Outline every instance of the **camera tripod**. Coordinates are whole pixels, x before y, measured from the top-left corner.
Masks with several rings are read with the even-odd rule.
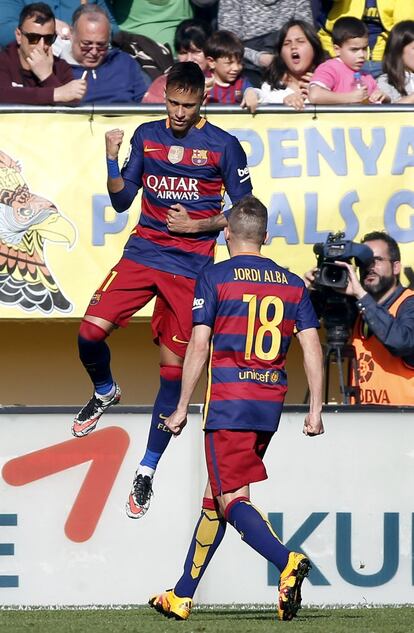
[[[331,370],[331,365],[336,364],[338,369],[339,389],[343,399],[342,404],[351,404],[351,398],[354,398],[354,404],[360,404],[360,398],[359,375],[357,360],[354,346],[337,339],[330,340],[328,335],[328,342],[323,346],[324,356],[324,404],[329,404],[329,394]],[[304,400],[304,404],[308,403],[309,399],[309,389],[307,389]],[[346,372],[346,383],[345,381],[344,368],[343,364],[345,360],[347,361]],[[355,385],[351,385],[351,376],[353,372]]]
[[[353,345],[345,344],[341,341],[328,341],[324,346],[324,371],[325,375],[324,394],[324,403],[329,404],[329,392],[330,382],[331,364],[336,364],[338,369],[339,388],[343,398],[343,404],[352,404],[351,398],[353,398],[355,404],[360,404],[360,398],[359,375],[355,349]],[[350,380],[353,372],[356,385],[351,385]],[[346,375],[346,383],[344,373],[344,361],[347,360]]]

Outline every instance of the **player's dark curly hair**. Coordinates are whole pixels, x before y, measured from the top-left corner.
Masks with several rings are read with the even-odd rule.
[[[178,62],[173,65],[167,74],[166,89],[173,86],[184,91],[197,92],[203,94],[205,89],[205,77],[199,65],[194,62],[190,61],[188,62]]]

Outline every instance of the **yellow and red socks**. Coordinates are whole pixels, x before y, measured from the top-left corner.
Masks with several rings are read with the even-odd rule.
[[[203,575],[212,557],[219,546],[224,536],[226,528],[226,522],[217,512],[214,499],[204,498],[202,508],[201,515],[197,523],[187,555],[184,566],[184,571],[182,576],[174,588],[174,592],[177,596],[192,598]]]
[[[225,514],[226,519],[240,534],[242,539],[266,559],[271,562],[281,571],[286,567],[290,551],[281,542],[273,530],[270,524],[258,509],[254,507],[246,497],[238,497],[228,504]]]

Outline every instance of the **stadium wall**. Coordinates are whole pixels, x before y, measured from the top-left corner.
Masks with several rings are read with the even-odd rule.
[[[105,414],[99,429],[83,440],[70,438],[70,411],[34,411],[27,415],[22,410],[2,408],[0,416],[0,605],[82,605],[143,604],[151,594],[172,586],[179,577],[198,512],[205,479],[200,412],[194,407],[183,435],[172,442],[158,469],[151,509],[144,519],[135,522],[126,516],[124,508],[138,456],[143,453],[149,422],[149,412],[120,410]],[[303,549],[313,562],[313,571],[303,588],[304,604],[410,603],[414,602],[414,511],[412,493],[414,482],[414,412],[394,409],[375,410],[329,407],[324,416],[326,435],[311,439],[302,434],[304,411],[288,407],[266,457],[269,480],[252,486],[252,499],[267,515],[283,540],[293,549]],[[277,575],[230,527],[202,582],[196,597],[198,603],[270,603],[275,602]]]

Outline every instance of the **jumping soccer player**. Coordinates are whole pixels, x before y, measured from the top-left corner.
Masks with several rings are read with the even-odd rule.
[[[260,254],[260,248],[266,239],[267,210],[256,197],[247,196],[234,205],[229,215],[225,235],[231,259],[210,267],[199,275],[196,286],[193,313],[193,331],[184,362],[182,388],[177,409],[165,423],[173,434],[179,435],[185,424],[190,399],[209,355],[209,382],[204,413],[205,449],[209,480],[205,492],[200,519],[197,523],[184,566],[184,573],[173,589],[150,599],[149,604],[163,614],[181,620],[189,618],[194,593],[213,555],[223,538],[227,523],[231,524],[249,545],[281,571],[279,587],[278,616],[281,620],[292,620],[301,606],[301,585],[310,568],[310,562],[303,554],[289,551],[280,541],[263,515],[250,501],[249,484],[268,478],[262,459],[273,435],[277,430],[287,386],[285,358],[294,331],[304,353],[304,365],[310,391],[310,405],[303,430],[306,435],[315,436],[325,432],[321,418],[322,400],[322,353],[316,328],[319,324],[302,279]]]
[[[235,137],[208,122],[199,115],[205,95],[205,79],[200,67],[193,62],[176,63],[168,74],[166,86],[167,119],[145,123],[138,127],[132,136],[129,157],[120,172],[118,165],[118,156],[124,131],[116,129],[106,133],[106,148],[108,171],[108,190],[114,210],[122,212],[129,208],[139,189],[143,188],[140,219],[126,244],[121,258],[92,297],[79,331],[79,346],[80,358],[94,385],[94,395],[77,415],[71,430],[76,437],[84,436],[93,430],[103,412],[120,400],[121,390],[112,377],[110,366],[110,353],[105,339],[116,326],[126,326],[132,315],[157,296],[152,323],[154,339],[160,346],[160,387],[154,406],[146,452],[135,475],[127,504],[127,514],[132,518],[141,518],[148,509],[152,492],[152,480],[159,460],[172,437],[164,421],[176,408],[180,392],[183,360],[191,332],[191,311],[196,275],[212,261],[216,238],[226,222],[222,209],[224,188],[234,203],[252,190],[245,153]]]

